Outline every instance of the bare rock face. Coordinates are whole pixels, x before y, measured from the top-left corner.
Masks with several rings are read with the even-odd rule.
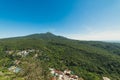
[[[111,80],[107,77],[103,77],[103,80]]]

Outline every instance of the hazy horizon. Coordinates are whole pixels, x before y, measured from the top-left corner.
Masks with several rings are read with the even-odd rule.
[[[70,39],[74,40],[87,41],[100,41],[105,42],[116,43],[120,43],[120,40],[89,40],[77,39],[70,38],[65,36],[52,33],[53,35],[58,36],[64,37]],[[1,38],[0,39],[6,39],[10,38],[23,37],[32,35],[39,34],[45,34],[49,32],[45,32],[43,33],[36,33],[24,35],[14,36],[7,37]],[[49,33],[51,33],[50,31]]]
[[[23,36],[36,33],[41,33],[50,32],[54,34],[63,36],[71,39],[84,40],[104,41],[108,40],[111,41],[119,41],[120,39],[119,35],[120,33],[120,22],[119,24],[120,18],[120,0],[43,0],[17,0],[0,0],[0,39],[3,38],[14,37]]]

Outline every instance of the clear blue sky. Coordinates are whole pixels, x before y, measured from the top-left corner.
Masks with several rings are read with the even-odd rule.
[[[120,35],[120,0],[0,0],[0,38],[19,36],[20,36],[37,33],[51,32],[55,34],[64,36],[69,38],[83,40],[120,40],[119,33]]]

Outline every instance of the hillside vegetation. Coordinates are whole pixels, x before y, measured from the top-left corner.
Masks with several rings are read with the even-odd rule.
[[[120,44],[118,43],[111,43],[95,41],[83,41],[73,40],[63,37],[54,35],[54,34],[47,32],[49,33],[40,34],[36,34],[20,37],[11,38],[1,39],[0,42],[0,70],[4,75],[4,76],[0,74],[0,80],[2,80],[2,78],[4,78],[3,80],[9,80],[5,77],[7,77],[11,80],[16,79],[14,80],[19,80],[18,77],[21,80],[49,80],[48,78],[50,77],[49,73],[48,68],[54,68],[60,70],[70,69],[73,73],[78,75],[78,76],[83,78],[85,80],[102,80],[102,77],[105,76],[109,77],[112,80],[120,80]],[[16,60],[20,60],[21,63],[18,65],[16,65],[23,69],[18,73],[14,73],[6,74],[8,73],[7,68],[15,64],[12,62]],[[39,51],[32,52],[28,55],[24,57],[23,57],[16,55],[17,51],[20,50],[28,50],[31,49],[37,50]],[[6,53],[6,51],[14,51],[10,54]],[[37,57],[35,58],[32,56],[36,56],[34,55],[37,54]]]

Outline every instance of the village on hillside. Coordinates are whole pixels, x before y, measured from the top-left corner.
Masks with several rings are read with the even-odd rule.
[[[83,80],[83,79],[78,77],[77,75],[73,75],[71,70],[64,70],[62,73],[62,71],[51,68],[49,68],[51,75],[52,75],[51,80]]]
[[[49,68],[50,72],[50,73],[52,76],[50,80],[84,80],[84,79],[79,77],[76,75],[72,74],[72,71],[67,69],[67,70],[62,71],[54,69],[55,68]],[[111,80],[107,77],[103,77],[103,80]]]
[[[51,77],[50,76],[50,80],[85,80],[83,78],[78,76],[78,75],[73,74],[73,72],[71,70],[67,69],[63,71],[52,68],[49,68]],[[39,57],[38,56],[37,52],[38,53],[40,53],[40,50],[30,49],[28,50],[19,50],[13,51],[15,50],[10,51],[6,51],[7,54],[13,55],[17,55],[23,57],[27,57],[27,55],[31,54],[29,53],[37,53],[32,56],[34,57],[33,58]],[[20,60],[16,60],[12,62],[15,64],[13,65],[11,65],[8,69],[8,71],[15,73],[18,73],[23,70],[19,67],[17,66],[22,62]],[[107,77],[103,77],[102,76],[103,80],[111,80]]]

